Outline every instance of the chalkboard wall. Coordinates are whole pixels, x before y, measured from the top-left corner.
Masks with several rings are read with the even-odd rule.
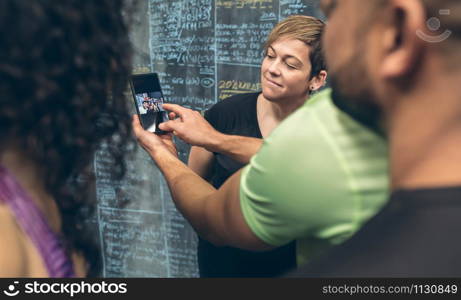
[[[323,18],[318,8],[319,0],[144,0],[139,3],[134,19],[131,38],[135,48],[134,73],[158,72],[166,101],[203,111],[215,103],[237,93],[256,91],[260,89],[259,76],[263,44],[274,25],[280,20],[292,14],[303,14]],[[108,166],[118,162],[110,161],[102,148],[95,154],[94,169],[96,177],[95,194],[98,201],[97,213],[93,221],[103,253],[103,270],[101,275],[107,277],[198,277],[196,254],[197,237],[189,225],[176,210],[163,177],[151,159],[138,146],[127,161],[127,174],[122,181],[113,180],[108,172]],[[187,160],[189,149],[187,145],[178,141],[180,156],[183,161]]]

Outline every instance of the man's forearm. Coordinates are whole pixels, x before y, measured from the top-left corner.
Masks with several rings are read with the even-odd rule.
[[[216,189],[206,181],[199,176],[189,168],[180,160],[165,149],[161,149],[150,153],[157,165],[164,175],[171,192],[172,197],[177,208],[189,222],[199,235],[217,244],[222,243],[219,233],[213,231],[220,227],[215,224],[210,224],[210,219],[206,212],[206,208],[207,202],[211,195],[216,194]]]
[[[205,147],[208,151],[220,153],[230,157],[235,160],[245,164],[249,163],[252,156],[257,153],[262,145],[263,141],[262,139],[256,138],[233,135],[219,134],[209,145],[205,145]]]

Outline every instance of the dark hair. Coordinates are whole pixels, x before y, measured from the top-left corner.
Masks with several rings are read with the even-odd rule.
[[[322,36],[325,26],[324,22],[314,17],[301,15],[291,15],[277,24],[275,26],[269,35],[264,47],[266,53],[269,47],[269,46],[281,38],[293,38],[303,42],[310,47],[310,60],[312,67],[310,78],[311,79],[316,76],[318,76],[321,71],[327,69],[322,50]]]
[[[77,0],[1,0],[0,6],[0,139],[3,147],[13,142],[37,164],[46,189],[54,198],[59,208],[63,222],[62,227],[66,249],[80,251],[93,266],[99,262],[99,253],[84,230],[86,208],[94,206],[94,199],[84,192],[89,190],[92,158],[95,151],[102,143],[107,145],[108,153],[115,162],[113,173],[121,177],[124,172],[123,158],[127,146],[126,142],[130,133],[130,119],[124,94],[131,65],[131,47],[128,36],[128,31],[122,11],[124,7],[123,0],[99,0],[95,1]]]

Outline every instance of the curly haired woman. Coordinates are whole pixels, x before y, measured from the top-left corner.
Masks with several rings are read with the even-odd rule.
[[[110,154],[116,161],[122,161],[127,146],[126,141],[130,133],[130,119],[123,94],[131,67],[131,50],[126,22],[122,13],[124,5],[122,0],[83,1],[79,0],[34,0],[30,1],[2,0],[0,4],[0,105],[0,277],[66,277],[95,275],[89,270],[95,270],[99,259],[97,248],[92,244],[84,229],[85,212],[89,212],[93,203],[88,196],[89,184],[88,177],[93,153],[101,143],[106,143]],[[121,166],[114,166],[114,174],[122,175],[125,168]]]

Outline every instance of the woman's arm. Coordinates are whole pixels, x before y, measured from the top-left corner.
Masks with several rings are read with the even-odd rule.
[[[201,147],[196,146],[192,146],[189,156],[188,162],[188,166],[197,174],[204,179],[208,181],[210,180],[212,173],[212,169],[213,163],[215,159],[214,154]]]
[[[194,146],[204,147],[209,153],[216,152],[226,155],[235,160],[244,164],[248,164],[252,156],[257,153],[263,143],[262,139],[250,137],[223,134],[215,129],[203,118],[199,112],[184,108],[180,106],[172,104],[163,104],[164,108],[171,111],[177,116],[181,116],[180,118],[161,123],[158,127],[165,131],[171,132],[184,141]],[[182,119],[187,119],[188,125],[184,126]],[[200,172],[204,171],[200,167]],[[203,158],[206,155],[202,153]]]

